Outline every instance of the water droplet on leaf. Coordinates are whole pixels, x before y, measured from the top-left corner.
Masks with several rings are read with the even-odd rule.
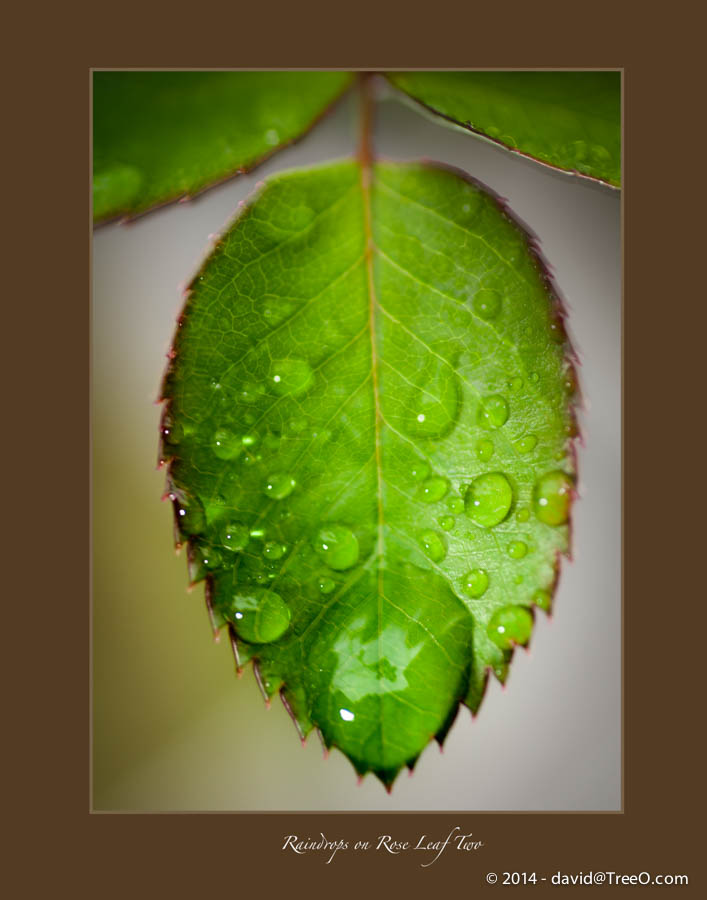
[[[266,543],[263,548],[263,555],[272,560],[279,560],[284,554],[286,548],[281,544],[274,541]]]
[[[500,648],[504,650],[511,649],[514,644],[525,645],[529,639],[532,632],[533,620],[532,615],[526,607],[514,605],[509,605],[495,612],[488,624],[487,632],[491,640]]]
[[[243,550],[249,542],[250,536],[248,527],[241,523],[236,522],[226,524],[221,530],[220,536],[222,545],[227,549],[233,552],[239,552]]]
[[[264,489],[264,494],[274,500],[280,500],[285,498],[291,494],[296,485],[295,479],[288,475],[283,473],[277,473],[268,477]]]
[[[443,516],[438,520],[441,528],[445,531],[451,531],[454,527],[455,523],[455,519],[451,516]]]
[[[426,530],[419,535],[418,541],[428,558],[435,562],[440,562],[446,557],[446,547],[443,539],[438,533],[431,530]]]
[[[234,626],[239,637],[246,641],[256,643],[269,643],[279,639],[287,631],[290,621],[290,610],[279,595],[266,589],[241,585],[235,588],[233,596],[225,612],[225,616]]]
[[[528,434],[516,441],[514,445],[516,450],[520,453],[527,453],[532,451],[537,446],[537,437],[532,434]]]
[[[486,571],[477,567],[468,572],[464,577],[462,582],[462,586],[465,593],[474,598],[479,598],[485,593],[488,587],[489,581],[488,575]]]
[[[417,495],[423,502],[430,503],[436,502],[442,499],[448,491],[449,487],[449,482],[445,478],[438,476],[434,476],[425,481],[418,490]]]
[[[521,559],[527,554],[527,546],[523,541],[517,540],[508,544],[507,551],[509,556],[514,559]]]
[[[502,302],[501,295],[497,291],[489,289],[480,289],[476,293],[472,302],[473,311],[480,317],[486,320],[496,318],[500,311]]]
[[[533,595],[532,600],[534,604],[545,611],[549,611],[551,604],[551,595],[546,589],[537,589]]]
[[[491,429],[497,429],[504,425],[508,418],[509,414],[509,410],[507,402],[503,396],[499,395],[492,395],[483,399],[478,411],[478,423],[484,427]]]
[[[558,526],[567,522],[571,500],[573,484],[571,478],[563,472],[558,470],[546,474],[540,477],[536,483],[533,495],[533,506],[536,517],[542,522],[549,525]]]
[[[270,370],[270,381],[276,393],[282,396],[300,396],[307,392],[313,383],[314,375],[310,366],[305,360],[291,358],[272,362]]]
[[[492,440],[484,438],[478,441],[476,445],[476,455],[480,461],[485,462],[491,458],[494,452],[494,445]]]
[[[358,540],[352,531],[344,526],[336,524],[326,525],[319,530],[314,542],[314,548],[322,560],[331,568],[335,570],[345,570],[355,565],[359,557],[359,547]]]
[[[228,430],[224,429],[219,429],[214,434],[212,441],[212,451],[219,459],[228,460],[234,459],[240,453],[242,445],[238,437]]]
[[[501,473],[496,472],[482,475],[473,480],[466,493],[465,500],[465,507],[466,513],[476,524],[489,528],[499,524],[508,515],[513,499],[513,491],[507,478]]]

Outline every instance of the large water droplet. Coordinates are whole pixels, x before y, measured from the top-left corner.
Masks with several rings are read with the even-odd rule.
[[[327,524],[319,530],[314,541],[314,548],[322,560],[331,568],[335,570],[345,570],[355,565],[359,557],[359,546],[357,538],[351,530],[344,526],[336,524]]]
[[[290,610],[279,595],[266,589],[244,585],[237,585],[234,590],[234,594],[225,612],[225,616],[234,626],[239,637],[246,641],[257,643],[269,643],[279,639],[287,631],[290,621]]]
[[[480,289],[476,293],[472,302],[473,311],[480,317],[486,320],[496,318],[501,309],[502,300],[499,292],[491,289]]]
[[[435,562],[440,562],[446,557],[446,547],[443,539],[437,532],[430,530],[426,530],[419,535],[418,541],[428,558]]]
[[[521,559],[527,554],[527,546],[523,541],[517,540],[508,544],[507,548],[507,552],[510,557],[514,559]]]
[[[533,506],[536,517],[542,522],[549,525],[558,526],[567,522],[572,494],[573,483],[570,477],[563,472],[558,470],[546,474],[540,477],[536,483],[533,495]]]
[[[464,577],[462,581],[462,587],[465,593],[474,598],[479,598],[486,592],[489,582],[489,578],[487,572],[479,567],[468,572]]]
[[[222,545],[227,549],[233,552],[240,552],[246,547],[250,539],[249,529],[246,525],[236,522],[227,523],[221,530],[220,537]]]
[[[212,452],[219,458],[225,460],[235,459],[241,451],[242,447],[240,439],[230,431],[226,429],[219,429],[214,434],[212,441]]]
[[[493,429],[497,429],[504,425],[508,418],[509,414],[509,409],[508,404],[504,397],[500,395],[490,395],[482,400],[478,410],[477,420],[479,424],[486,428]]]
[[[530,452],[537,446],[537,437],[533,434],[527,434],[516,441],[514,445],[517,452],[522,454]]]
[[[482,475],[473,480],[466,493],[465,500],[465,507],[466,513],[476,524],[489,528],[499,524],[507,515],[511,507],[513,496],[512,488],[507,478],[501,473],[496,472]]]
[[[314,376],[312,369],[306,361],[289,357],[288,359],[273,361],[270,370],[270,381],[276,393],[282,396],[288,395],[296,397],[305,394],[313,384]]]
[[[265,495],[274,500],[280,500],[285,498],[291,494],[296,485],[295,479],[284,473],[276,473],[268,477],[264,489]]]
[[[476,454],[479,460],[486,463],[492,456],[494,452],[494,445],[492,440],[485,438],[478,441],[476,445]]]
[[[418,490],[417,494],[418,498],[427,503],[432,503],[437,502],[445,496],[449,488],[449,482],[445,478],[438,476],[433,476],[425,481]]]
[[[494,613],[487,627],[487,632],[491,640],[500,648],[506,650],[511,649],[514,644],[525,645],[529,639],[532,631],[533,621],[532,615],[525,606],[511,605],[503,608]]]

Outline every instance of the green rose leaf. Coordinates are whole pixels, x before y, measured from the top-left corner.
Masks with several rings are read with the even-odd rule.
[[[514,646],[530,639],[533,606],[549,609],[560,554],[568,550],[568,518],[574,480],[574,378],[559,305],[533,243],[495,196],[460,173],[432,165],[348,162],[277,175],[246,205],[191,284],[163,387],[162,452],[180,540],[188,542],[192,581],[205,579],[214,625],[230,631],[239,667],[251,659],[266,697],[279,692],[304,736],[316,726],[326,745],[340,747],[360,773],[372,771],[387,785],[416,759],[433,736],[442,741],[462,702],[477,711],[490,670],[503,681]]]
[[[606,71],[584,71],[436,72],[389,73],[389,80],[408,95],[435,113],[478,134],[483,135],[508,148],[557,168],[619,186],[621,177],[621,73]]]
[[[93,74],[94,221],[102,221],[119,216],[133,216],[161,204],[194,194],[235,174],[244,172],[306,132],[351,82],[352,76],[345,72],[100,71]]]

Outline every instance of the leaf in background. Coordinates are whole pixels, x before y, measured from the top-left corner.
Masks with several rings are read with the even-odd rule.
[[[444,738],[462,700],[477,710],[490,668],[503,681],[514,645],[530,638],[533,604],[548,610],[560,553],[568,549],[568,516],[573,484],[573,376],[557,301],[531,242],[494,196],[455,172],[426,165],[378,164],[362,173],[354,161],[273,176],[226,233],[191,285],[165,380],[162,451],[180,539],[188,539],[191,577],[206,581],[216,625],[229,624],[241,665],[251,658],[266,696],[280,691],[303,735],[316,725],[327,746],[339,746],[360,773],[372,770],[388,786],[404,764],[411,766],[432,737]]]
[[[591,71],[428,72],[391,73],[387,76],[392,83],[434,113],[520,153],[557,168],[578,173],[619,187],[621,177],[621,80],[619,72]]]
[[[192,196],[208,186],[249,169],[308,130],[351,82],[352,76],[347,72],[101,71],[94,73],[93,107],[94,111],[94,221],[136,214],[183,196]]]

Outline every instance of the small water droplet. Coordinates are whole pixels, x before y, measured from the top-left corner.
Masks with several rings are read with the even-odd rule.
[[[450,531],[454,528],[455,522],[454,517],[450,516],[442,516],[438,521],[441,528],[445,531]]]
[[[512,392],[516,393],[522,389],[523,385],[523,379],[519,376],[515,376],[508,381],[508,387]]]
[[[207,543],[201,543],[198,548],[196,556],[202,567],[211,571],[218,569],[222,563],[222,557],[219,551]]]
[[[280,139],[278,131],[275,129],[268,129],[265,133],[265,142],[270,146],[276,146]]]
[[[271,541],[266,543],[263,548],[263,555],[270,560],[278,560],[283,556],[286,550],[285,546],[275,541]]]
[[[179,423],[176,423],[171,420],[166,420],[162,428],[162,439],[165,446],[173,447],[179,445],[183,439],[185,434],[183,426]]]
[[[265,389],[263,385],[250,383],[243,384],[239,393],[239,396],[242,401],[247,404],[254,404],[258,402],[264,393]]]
[[[527,545],[522,541],[516,540],[509,543],[507,547],[507,552],[510,557],[514,559],[521,559],[527,554]]]
[[[227,523],[221,530],[220,537],[222,545],[227,549],[233,552],[241,552],[248,545],[250,537],[249,531],[247,526],[241,523],[235,522]]]
[[[402,426],[407,435],[414,438],[440,438],[446,436],[453,428],[458,417],[461,400],[461,393],[456,374],[449,366],[441,363],[431,375],[420,374],[417,381],[417,386],[410,388],[407,396],[401,396],[398,403],[404,415]]]
[[[530,511],[526,508],[519,508],[516,514],[516,519],[520,522],[527,522],[530,517]]]
[[[462,583],[462,587],[465,593],[474,598],[479,598],[486,592],[489,582],[489,578],[486,571],[480,568],[476,568],[469,571],[464,577]]]
[[[446,547],[443,539],[437,532],[430,530],[426,530],[419,535],[418,541],[428,558],[435,562],[440,562],[446,557]]]
[[[291,615],[289,609],[280,596],[272,591],[261,588],[254,588],[247,585],[237,585],[234,590],[234,594],[225,612],[225,617],[234,624],[239,637],[246,641],[257,643],[269,643],[279,639],[288,629]]]
[[[264,489],[264,494],[274,500],[279,500],[283,499],[291,494],[296,485],[295,479],[288,475],[283,473],[277,473],[268,477]]]
[[[501,296],[499,292],[491,289],[480,289],[476,293],[472,302],[472,308],[475,314],[486,320],[490,320],[496,318],[501,310],[502,300]]]
[[[179,528],[182,534],[193,535],[202,533],[206,526],[206,521],[203,507],[198,499],[191,497],[187,499],[180,500],[175,497],[173,501],[178,518]]]
[[[343,525],[329,524],[320,528],[314,541],[314,549],[327,566],[335,570],[345,570],[355,565],[359,557],[359,548],[358,539],[352,531]]]
[[[479,424],[486,428],[493,429],[497,429],[504,425],[508,418],[509,414],[509,409],[506,399],[501,395],[491,395],[483,399],[479,407],[477,418]]]
[[[429,476],[431,470],[429,465],[423,460],[418,460],[411,471],[411,476],[414,481],[421,481],[425,479]]]
[[[267,299],[262,311],[263,316],[270,326],[274,326],[280,323],[291,314],[294,308],[293,304],[279,298],[271,298]]]
[[[511,649],[514,644],[525,645],[529,639],[532,631],[533,621],[532,615],[525,606],[509,605],[495,612],[487,626],[487,633],[495,645],[504,650]]]
[[[466,513],[476,524],[489,528],[499,524],[508,515],[513,499],[513,490],[508,480],[502,473],[496,472],[482,475],[473,480],[466,493],[465,500],[465,507]]]
[[[549,525],[558,526],[567,522],[572,494],[573,484],[572,479],[566,474],[560,470],[550,472],[540,477],[535,485],[533,496],[533,507],[536,517],[542,522]]]
[[[342,719],[347,722],[352,722],[355,718],[355,714],[349,710],[344,708],[339,709],[339,714]]]
[[[479,460],[483,462],[490,460],[494,452],[494,446],[493,441],[487,438],[485,438],[478,441],[476,445],[476,454]]]
[[[551,606],[551,595],[546,589],[539,589],[534,592],[532,599],[533,603],[545,611],[549,610]]]
[[[309,390],[314,380],[314,374],[309,364],[304,360],[292,358],[277,360],[272,363],[270,370],[270,381],[276,393],[282,396],[301,396]]]
[[[514,445],[517,452],[522,454],[530,452],[537,446],[537,437],[533,434],[528,434],[516,441]]]
[[[537,372],[531,372],[528,377],[529,377],[529,381],[534,384],[536,384],[539,380],[539,376]]]
[[[335,589],[336,585],[332,579],[328,577],[321,577],[318,585],[321,593],[326,595],[330,593]]]
[[[447,493],[449,488],[449,482],[445,478],[438,476],[433,476],[425,481],[418,490],[417,495],[419,499],[426,503],[432,503],[437,502],[443,498]]]
[[[242,447],[240,440],[237,436],[227,429],[218,429],[213,435],[211,447],[213,452],[219,459],[226,460],[230,460],[236,458],[241,451]]]
[[[464,510],[464,502],[461,497],[455,495],[448,498],[446,502],[446,506],[452,513],[457,514],[461,514]]]

